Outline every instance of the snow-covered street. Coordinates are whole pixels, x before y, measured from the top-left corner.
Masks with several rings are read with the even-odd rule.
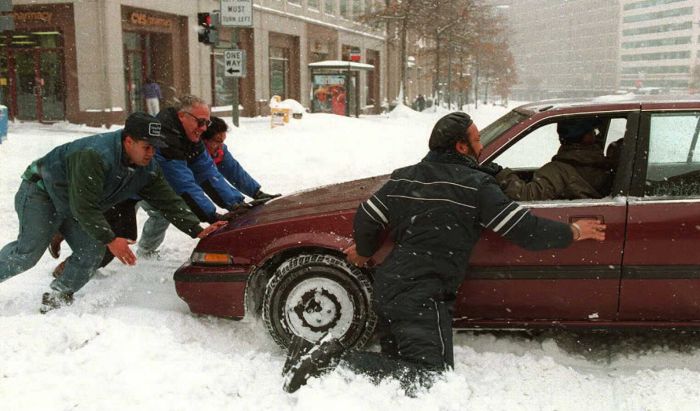
[[[194,316],[175,293],[172,274],[189,256],[196,242],[171,226],[159,260],[139,260],[133,268],[114,262],[102,270],[77,294],[74,305],[42,316],[38,311],[42,293],[48,290],[52,270],[58,262],[46,254],[34,268],[0,284],[0,410],[135,410],[382,410],[694,410],[700,408],[700,335],[678,332],[593,335],[553,332],[529,335],[517,333],[460,333],[455,336],[455,369],[430,389],[412,398],[405,396],[396,381],[387,381],[376,387],[366,378],[341,369],[322,379],[315,379],[293,395],[282,391],[281,370],[285,354],[268,335],[261,322],[229,320]],[[243,166],[260,182],[265,192],[286,194],[311,187],[390,172],[395,168],[417,162],[427,152],[427,140],[434,123],[445,111],[416,113],[402,106],[389,115],[349,118],[326,114],[307,114],[283,127],[270,128],[270,118],[242,118],[241,127],[230,132],[226,143]],[[52,125],[11,122],[9,136],[0,146],[0,247],[16,238],[18,227],[13,198],[25,167],[57,145],[105,130],[62,123]],[[470,112],[481,129],[507,111],[503,107],[482,106]],[[69,255],[71,250],[64,244],[61,257]],[[140,227],[147,216],[139,210]]]

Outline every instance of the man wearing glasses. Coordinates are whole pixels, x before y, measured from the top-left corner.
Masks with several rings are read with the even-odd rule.
[[[208,153],[201,137],[211,123],[209,106],[199,97],[192,95],[187,95],[179,98],[176,105],[162,110],[156,115],[162,124],[162,133],[169,147],[158,150],[155,157],[160,165],[167,180],[178,195],[180,195],[201,221],[213,223],[222,217],[217,213],[216,205],[231,211],[241,208],[241,196],[226,180],[220,173]],[[156,257],[158,248],[164,239],[169,223],[161,214],[146,203],[140,203],[149,216],[139,242],[138,255],[146,257]]]

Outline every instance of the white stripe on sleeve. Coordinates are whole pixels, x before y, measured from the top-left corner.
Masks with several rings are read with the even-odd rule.
[[[369,200],[366,200],[365,204],[368,204],[377,215],[385,224],[388,223],[388,220],[384,214],[379,209],[371,200],[372,199],[367,199]]]
[[[519,211],[524,209],[522,206],[518,205],[515,209],[508,214],[502,219],[500,221],[497,226],[493,227],[493,231],[497,232],[516,215]]]

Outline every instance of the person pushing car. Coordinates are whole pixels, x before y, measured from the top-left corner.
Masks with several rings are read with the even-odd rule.
[[[381,245],[384,232],[390,232],[394,242],[394,248],[386,259],[376,268],[374,278],[374,307],[379,320],[382,354],[367,352],[346,352],[339,340],[328,334],[312,347],[296,336],[293,340],[285,370],[285,391],[294,392],[312,376],[317,376],[329,369],[342,357],[342,362],[351,369],[378,378],[394,375],[409,385],[417,381],[429,385],[433,374],[453,368],[452,316],[457,290],[464,279],[471,252],[483,229],[487,228],[528,250],[537,250],[568,247],[572,242],[590,239],[601,241],[605,238],[605,225],[593,220],[585,220],[567,224],[537,217],[507,197],[491,175],[489,167],[480,167],[477,160],[482,148],[478,129],[467,113],[455,112],[442,117],[433,128],[429,141],[430,152],[417,164],[395,170],[387,182],[357,209],[354,222],[354,245],[346,250],[347,260],[363,268]]]

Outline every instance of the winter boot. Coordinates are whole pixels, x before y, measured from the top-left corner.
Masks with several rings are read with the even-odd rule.
[[[288,348],[287,357],[282,371],[282,375],[286,374],[294,364],[298,363],[302,355],[306,354],[314,345],[314,344],[299,336],[293,335],[290,345]]]
[[[312,377],[318,377],[335,368],[341,355],[345,350],[337,338],[333,338],[331,334],[328,334],[320,340],[307,352],[301,355],[297,361],[292,363],[284,377],[283,389],[288,393],[292,393],[298,390],[301,386],[305,385],[308,379]]]
[[[58,265],[56,266],[52,273],[52,275],[54,278],[58,278],[62,275],[66,265],[67,259],[63,261]]]
[[[160,251],[158,250],[147,251],[139,249],[137,249],[136,254],[139,258],[146,260],[156,261],[160,261],[161,259]]]
[[[53,236],[48,248],[49,253],[53,258],[58,259],[60,256],[61,244],[64,238],[61,234],[57,234]]]
[[[71,305],[73,302],[73,295],[71,294],[58,292],[56,291],[52,291],[43,294],[42,299],[42,304],[40,310],[40,314],[45,314],[50,311]]]

